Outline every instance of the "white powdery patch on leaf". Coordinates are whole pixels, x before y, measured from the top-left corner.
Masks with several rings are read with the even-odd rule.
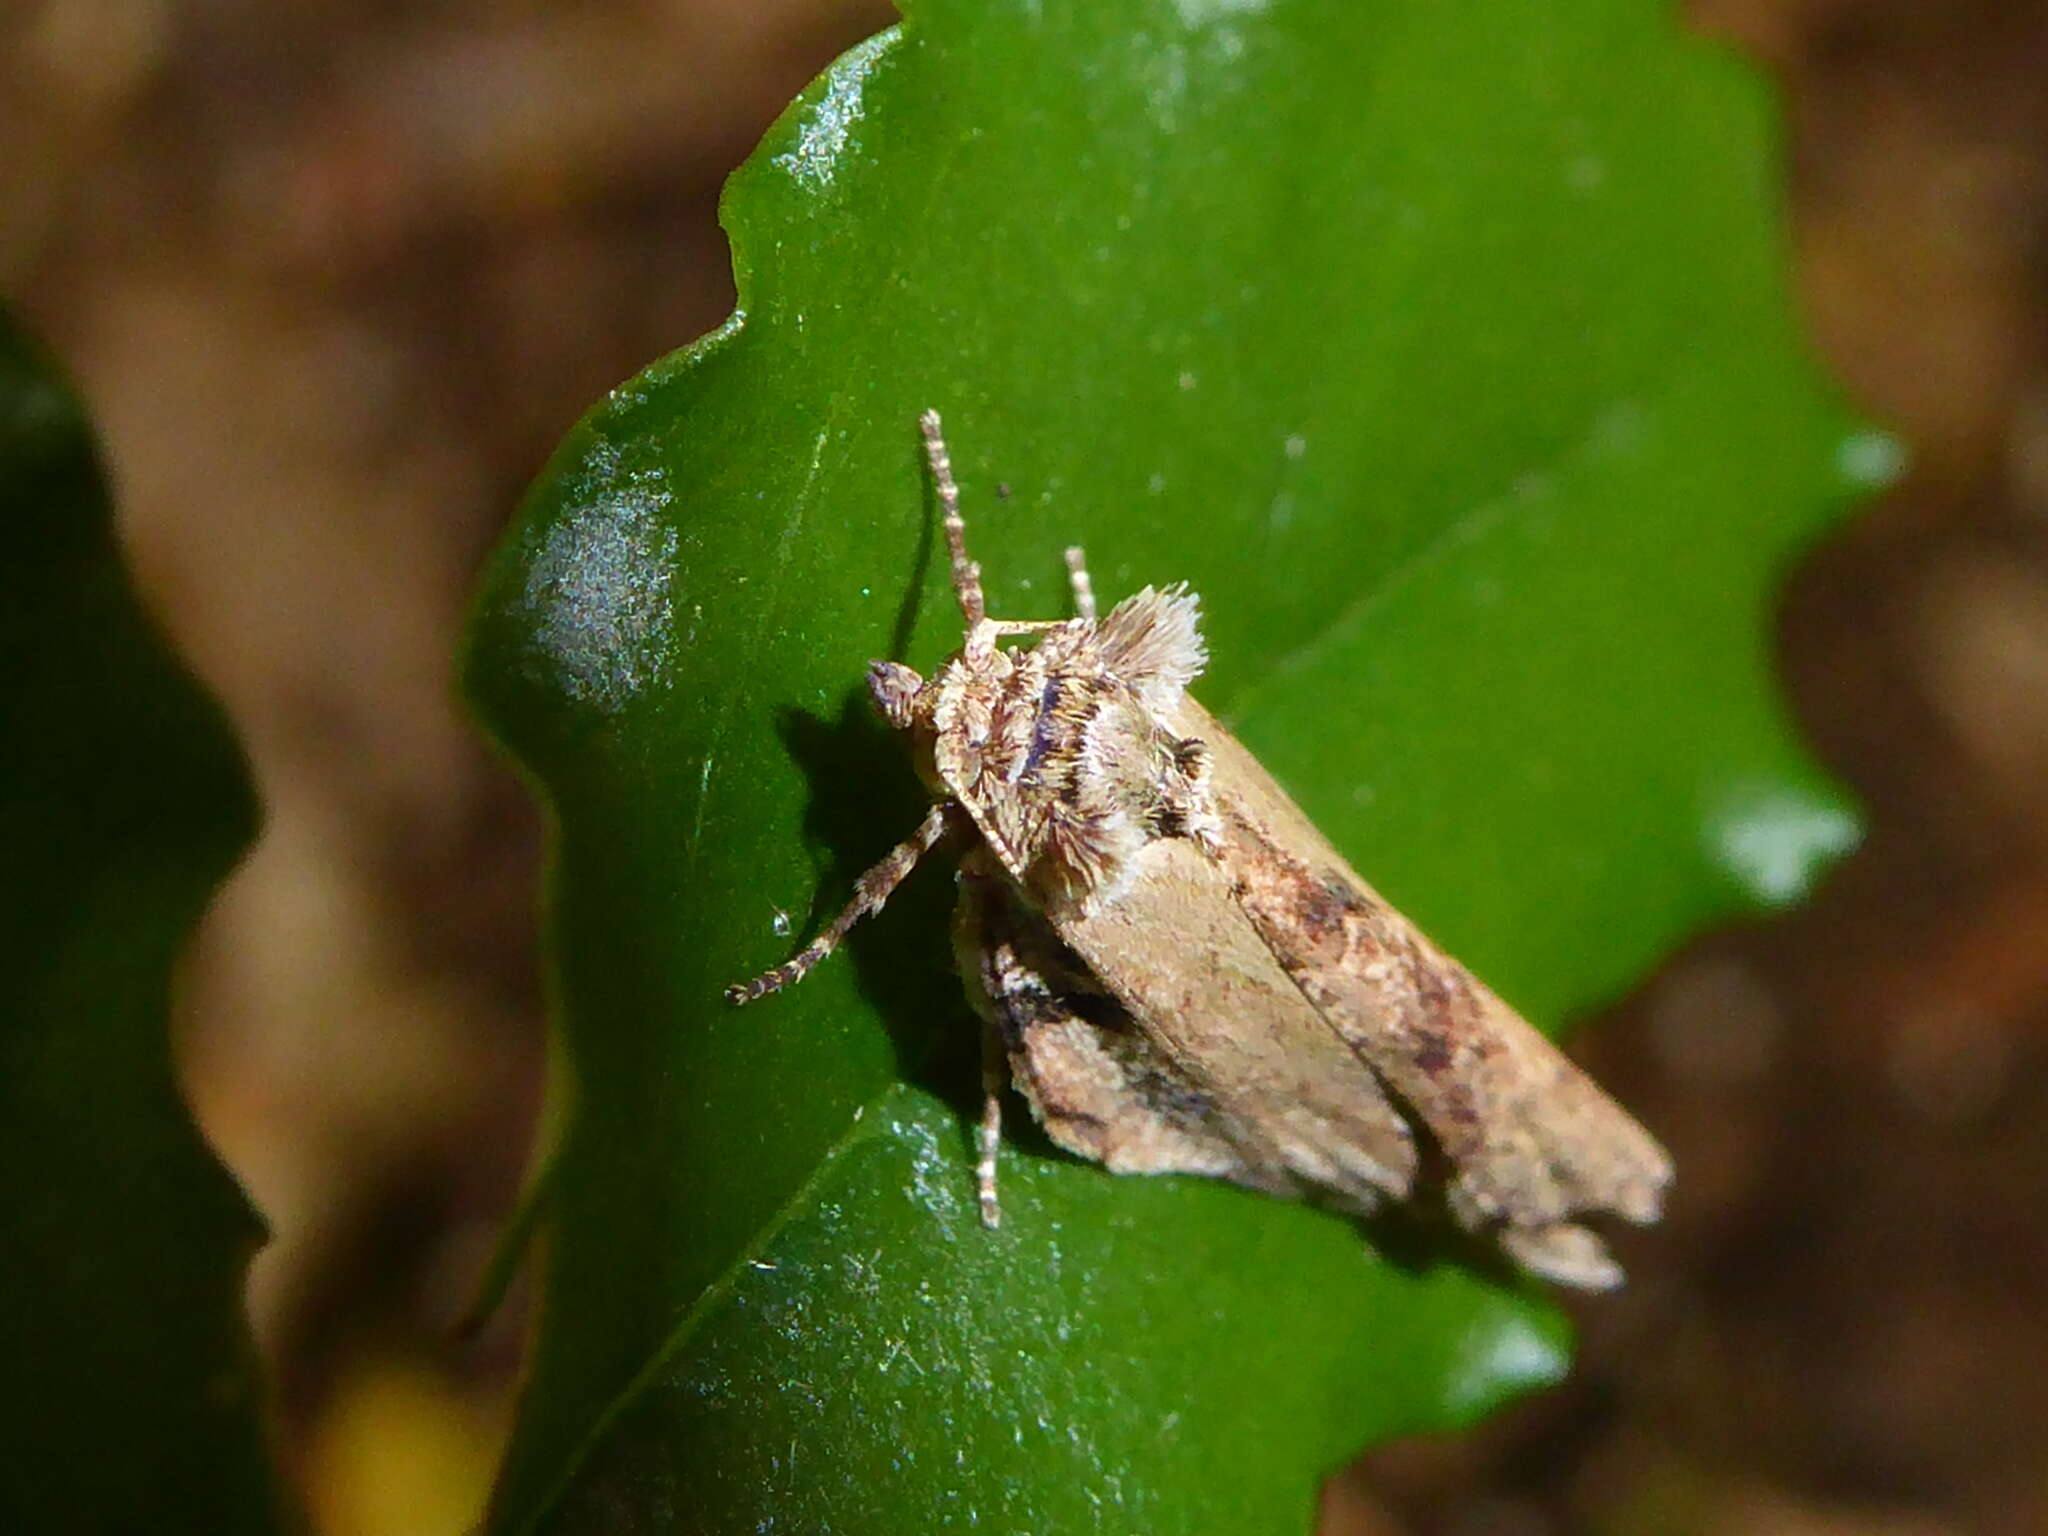
[[[854,127],[864,115],[863,94],[870,71],[900,35],[892,28],[873,37],[845,53],[829,71],[825,93],[799,127],[794,148],[774,157],[773,163],[799,181],[818,188],[831,184]]]
[[[677,533],[661,515],[671,498],[652,476],[635,476],[601,499],[548,528],[529,566],[523,596],[534,617],[534,639],[560,689],[571,699],[611,713],[620,710],[662,674],[673,630],[673,602],[670,586],[678,549]]]

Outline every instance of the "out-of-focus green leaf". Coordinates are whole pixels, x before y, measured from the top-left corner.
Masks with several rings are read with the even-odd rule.
[[[10,1532],[253,1532],[275,1529],[275,1493],[260,1425],[260,1389],[242,1315],[241,1280],[260,1227],[191,1124],[173,1080],[166,1011],[169,970],[210,893],[250,836],[255,816],[243,766],[221,717],[142,615],[119,558],[103,476],[79,407],[43,356],[0,318],[0,742],[0,977],[0,1528]]]

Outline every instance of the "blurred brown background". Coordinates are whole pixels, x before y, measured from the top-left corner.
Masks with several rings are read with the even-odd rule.
[[[79,377],[109,447],[130,551],[150,600],[240,725],[269,811],[266,835],[209,917],[183,985],[183,1056],[197,1112],[276,1230],[250,1285],[292,1469],[324,1533],[455,1532],[479,1509],[512,1405],[519,1307],[465,1349],[447,1339],[516,1191],[537,1110],[543,1047],[533,934],[539,837],[532,808],[454,707],[449,668],[470,577],[525,484],[569,423],[608,387],[722,319],[732,299],[716,188],[790,96],[837,52],[893,18],[881,0],[587,0],[580,4],[302,0],[14,0],[0,15],[0,289]],[[1631,1290],[1588,1310],[1578,1376],[1472,1436],[1387,1447],[1330,1485],[1329,1532],[2048,1532],[2048,305],[2048,5],[2032,0],[1694,0],[1694,24],[1751,52],[1785,84],[1795,273],[1815,344],[1860,403],[1914,445],[1907,482],[1806,564],[1785,596],[1781,656],[1816,749],[1868,798],[1871,838],[1806,911],[1767,927],[1702,938],[1577,1046],[1670,1143],[1686,1175],[1668,1227],[1630,1248]]]

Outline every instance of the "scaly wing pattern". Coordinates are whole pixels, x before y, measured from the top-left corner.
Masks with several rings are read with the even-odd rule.
[[[1619,1283],[1622,1275],[1596,1235],[1572,1219],[1579,1214],[1610,1213],[1638,1223],[1656,1220],[1672,1171],[1668,1156],[1651,1135],[1527,1022],[1374,892],[1327,843],[1257,761],[1189,699],[1174,711],[1175,728],[1210,743],[1216,810],[1223,824],[1220,862],[1238,907],[1323,1021],[1429,1130],[1451,1169],[1447,1198],[1453,1213],[1468,1229],[1491,1232],[1524,1267],[1560,1282],[1597,1290]]]

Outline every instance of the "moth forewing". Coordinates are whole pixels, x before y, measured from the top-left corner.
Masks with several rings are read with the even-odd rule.
[[[1561,1282],[1596,1289],[1618,1284],[1622,1275],[1594,1234],[1571,1218],[1605,1212],[1639,1223],[1655,1221],[1672,1174],[1670,1159],[1655,1139],[1537,1030],[1374,891],[1329,844],[1251,753],[1189,698],[1170,711],[1170,728],[1203,738],[1211,750],[1214,806],[1223,829],[1216,855],[1240,907],[1267,947],[1330,1027],[1424,1125],[1453,1169],[1445,1195],[1454,1215],[1471,1230],[1497,1230],[1504,1247],[1525,1267]]]
[[[1146,1037],[1179,1083],[1215,1106],[1243,1158],[1244,1169],[1227,1175],[1273,1192],[1317,1193],[1360,1213],[1409,1196],[1419,1162],[1413,1135],[1376,1078],[1329,1028],[1233,901],[1227,876],[1214,859],[1189,839],[1158,839],[1136,854],[1116,898],[1053,918],[1051,926],[1120,1005],[1132,1028]]]
[[[1293,1183],[1253,1129],[1188,1081],[1186,1072],[1145,1033],[1019,892],[987,850],[977,849],[963,860],[955,936],[956,957],[972,1004],[988,1022],[1007,1067],[1007,1080],[1021,1092],[1052,1139],[1066,1150],[1126,1173],[1181,1172],[1229,1178],[1278,1193],[1292,1192]]]

